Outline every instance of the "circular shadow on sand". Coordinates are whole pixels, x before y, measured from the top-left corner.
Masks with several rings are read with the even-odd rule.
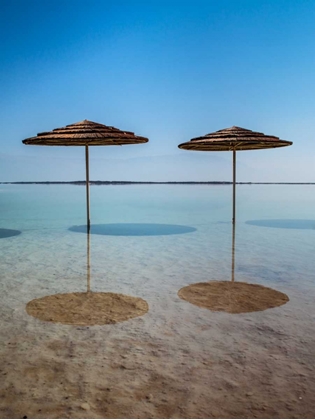
[[[180,298],[200,307],[208,309],[212,311],[218,311],[236,314],[241,313],[246,313],[260,311],[280,306],[288,302],[290,298],[285,294],[277,291],[260,285],[246,283],[242,282],[222,281],[213,281],[206,283],[194,283],[179,290],[178,295]]]
[[[116,224],[105,224],[91,225],[90,230],[91,234],[105,235],[120,236],[151,236],[166,235],[181,234],[193,232],[198,229],[191,227],[187,226],[166,224],[132,223],[118,223]],[[71,226],[69,230],[73,232],[87,233],[87,225]]]
[[[35,299],[29,302],[26,306],[26,310],[28,314],[43,321],[65,324],[69,325],[86,326],[113,324],[125,321],[129,319],[141,316],[148,312],[149,307],[146,301],[140,298],[114,293],[92,292],[80,293],[76,293],[58,294]]]
[[[277,228],[290,229],[309,229],[314,230],[315,228],[315,220],[299,219],[274,219],[272,220],[257,220],[247,221],[244,223],[251,225],[263,227]]]
[[[6,238],[16,236],[21,234],[21,231],[17,230],[10,229],[0,228],[0,238]]]

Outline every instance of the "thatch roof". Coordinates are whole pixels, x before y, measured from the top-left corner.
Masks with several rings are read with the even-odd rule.
[[[68,125],[61,128],[57,128],[52,131],[39,133],[37,136],[25,139],[22,143],[29,145],[67,146],[85,146],[108,145],[122,145],[144,143],[148,142],[148,138],[137,136],[133,133],[128,131],[122,131],[114,127],[104,125],[90,121],[86,120],[80,122]]]
[[[221,151],[244,150],[248,150],[272,148],[282,147],[292,145],[292,142],[284,140],[280,140],[278,137],[266,135],[259,132],[254,132],[250,130],[234,126],[233,127],[217,131],[204,136],[191,139],[189,142],[183,143],[178,146],[181,149],[207,151]]]

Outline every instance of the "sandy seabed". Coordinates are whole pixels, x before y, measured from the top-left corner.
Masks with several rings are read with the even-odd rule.
[[[314,316],[312,300],[304,297],[304,309],[296,308],[295,299],[282,307],[245,315],[239,314],[216,313],[197,307],[179,299],[175,294],[164,297],[158,296],[150,301],[150,310],[146,315],[124,322],[110,325],[87,327],[77,327],[40,321],[27,315],[24,307],[12,313],[2,311],[1,318],[4,322],[4,339],[1,351],[1,369],[0,414],[3,418],[119,418],[313,418],[315,413],[314,328],[312,323],[306,328],[305,317]]]
[[[283,293],[261,285],[230,281],[213,281],[204,283],[194,283],[179,290],[178,296],[183,299],[202,308],[206,308],[212,311],[219,311],[237,314],[261,311],[283,305],[289,301],[288,296]]]
[[[148,310],[148,304],[142,299],[135,297],[115,293],[89,292],[77,293],[57,294],[33,300],[26,305],[26,310],[28,314],[43,321],[58,323],[69,325],[86,326],[113,324],[125,321],[132,318],[144,315]]]
[[[84,253],[81,264],[77,254],[73,252],[74,244],[71,236],[58,244],[58,257],[52,259],[50,252],[57,238],[43,237],[41,242],[30,234],[14,251],[10,252],[8,242],[4,277],[1,283],[0,328],[1,337],[0,358],[0,418],[137,418],[315,418],[315,293],[311,278],[302,284],[292,279],[296,272],[279,275],[279,281],[270,281],[238,274],[247,283],[259,283],[286,294],[290,300],[280,306],[260,311],[240,314],[212,311],[194,305],[178,297],[178,291],[191,283],[206,282],[216,277],[206,275],[209,270],[208,256],[188,260],[191,249],[188,245],[185,255],[174,246],[182,241],[185,248],[184,236],[155,239],[160,242],[159,259],[155,257],[155,242],[141,247],[141,252],[127,254],[118,241],[107,248],[105,270],[103,238],[94,238],[91,284],[92,292],[110,292],[137,297],[147,302],[149,310],[144,314],[128,320],[111,324],[89,326],[67,325],[41,320],[27,314],[27,305],[34,300],[58,294],[79,293],[85,290],[86,275]],[[129,239],[128,250],[138,243]],[[207,268],[200,270],[201,262]]]

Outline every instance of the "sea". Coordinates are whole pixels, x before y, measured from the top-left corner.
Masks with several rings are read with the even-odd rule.
[[[231,279],[232,233],[232,185],[165,185],[110,185],[90,186],[91,235],[90,246],[91,288],[96,291],[109,291],[145,295],[145,284],[162,294],[164,286],[167,293],[177,293],[177,289],[194,282]],[[32,288],[35,299],[37,295],[35,285],[45,285],[45,292],[63,292],[84,291],[86,286],[87,253],[86,226],[86,198],[85,187],[81,185],[27,185],[1,184],[0,189],[0,259],[1,289],[5,288],[8,283],[16,285],[16,300],[22,299],[25,288]],[[273,185],[243,184],[236,187],[235,274],[235,280],[260,284],[280,290],[288,288],[293,292],[298,289],[306,293],[315,293],[315,185]]]
[[[232,185],[91,185],[90,192],[91,232],[86,231],[86,193],[83,185],[26,185],[0,184],[0,366],[1,382],[0,417],[11,418],[67,417],[72,418],[219,418],[278,418],[313,418],[315,407],[314,392],[315,338],[315,185],[267,185],[247,184],[237,185],[234,266],[234,281],[267,287],[288,296],[280,306],[267,303],[264,309],[234,313],[212,310],[198,306],[180,297],[179,291],[190,284],[232,280],[233,269]],[[70,303],[74,292],[97,292],[80,294],[87,298],[106,292],[137,297],[147,302],[148,311],[140,316],[114,323],[67,324],[50,317],[52,306],[40,304],[52,296],[67,295]],[[32,302],[39,302],[39,308],[47,317],[43,319],[27,309]],[[72,309],[65,304],[60,306],[60,312],[67,317]],[[229,299],[235,303],[235,297],[231,292]],[[247,295],[240,299],[253,299]]]

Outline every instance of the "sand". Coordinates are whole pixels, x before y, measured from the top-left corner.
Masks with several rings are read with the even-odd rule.
[[[200,260],[180,264],[182,256],[175,246],[163,239],[161,255],[156,262],[154,246],[145,248],[140,259],[132,253],[130,258],[120,254],[121,262],[114,260],[107,262],[112,271],[105,270],[103,260],[104,246],[100,238],[100,249],[96,241],[91,287],[94,293],[100,296],[105,292],[133,296],[144,300],[149,307],[148,313],[120,322],[93,326],[66,324],[50,320],[45,321],[29,315],[30,302],[47,302],[53,295],[76,297],[77,290],[86,291],[86,271],[79,272],[77,256],[72,254],[64,261],[65,267],[56,276],[54,262],[49,256],[44,237],[40,253],[29,256],[29,251],[23,242],[20,249],[21,257],[7,256],[10,267],[1,283],[0,328],[0,418],[131,418],[313,418],[315,414],[315,294],[312,276],[302,284],[299,280],[299,272],[286,269],[276,282],[269,279],[270,271],[256,270],[265,274],[266,279],[243,275],[244,282],[262,284],[287,295],[290,300],[280,306],[247,313],[230,313],[202,308],[180,298],[177,292],[191,283],[206,282],[215,277],[200,274]],[[108,258],[122,248],[107,248]],[[31,266],[33,261],[41,261],[43,266]],[[182,239],[173,235],[174,245]],[[68,300],[63,308],[67,310],[71,308]],[[65,243],[73,250],[73,241]],[[250,294],[243,298],[250,304]]]
[[[42,321],[27,314],[25,306],[16,303],[17,309],[12,312],[4,304],[1,309],[2,328],[0,400],[0,418],[123,418],[313,418],[315,411],[315,346],[313,296],[291,291],[290,302],[280,307],[246,314],[232,314],[207,310],[191,304],[177,297],[175,293],[167,293],[163,287],[149,301],[150,310],[144,315],[119,323],[87,327]],[[141,287],[148,291],[146,285]]]
[[[205,283],[198,283],[192,284],[181,289],[178,293],[179,297],[195,305],[214,311],[221,311],[231,313],[245,313],[261,311],[283,305],[289,301],[289,297],[285,294],[267,287],[260,285],[241,282],[221,281],[213,281]]]
[[[115,293],[93,292],[75,293],[59,294],[48,296],[33,300],[26,305],[26,310],[28,314],[43,321],[72,325],[91,326],[96,325],[113,324],[127,320],[135,317],[144,315],[149,309],[147,302],[140,298]]]

